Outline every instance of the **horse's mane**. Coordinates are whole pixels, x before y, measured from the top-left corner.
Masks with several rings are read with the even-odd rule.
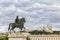
[[[23,19],[22,17],[20,20],[19,18],[19,23],[21,23]]]

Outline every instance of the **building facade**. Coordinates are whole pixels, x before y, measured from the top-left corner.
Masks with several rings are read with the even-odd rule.
[[[31,35],[30,38],[32,40],[60,40],[60,35]]]

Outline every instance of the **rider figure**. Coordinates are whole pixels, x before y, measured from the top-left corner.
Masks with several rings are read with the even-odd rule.
[[[19,21],[18,15],[15,20],[15,23],[18,23]]]

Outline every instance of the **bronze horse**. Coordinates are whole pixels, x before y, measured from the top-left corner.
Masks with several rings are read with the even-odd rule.
[[[14,30],[16,27],[20,29],[20,31],[22,31],[23,27],[25,31],[24,23],[26,22],[25,18],[20,18],[22,19],[19,19],[18,23],[10,23],[9,26],[8,31],[12,32],[11,31],[11,30],[15,32]]]

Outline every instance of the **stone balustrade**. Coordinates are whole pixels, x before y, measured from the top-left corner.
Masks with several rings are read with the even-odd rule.
[[[30,35],[30,39],[33,40],[60,40],[60,35]]]
[[[53,34],[51,35],[29,35],[30,39],[33,40],[60,40],[60,35],[56,35],[55,33],[55,35]],[[26,33],[21,34],[17,34],[14,33],[10,34],[9,34],[8,38],[9,36],[9,40],[26,40],[27,34],[28,33],[24,34]]]

